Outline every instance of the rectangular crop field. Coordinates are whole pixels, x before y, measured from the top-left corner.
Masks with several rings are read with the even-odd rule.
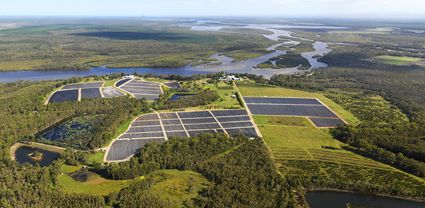
[[[392,65],[403,66],[411,66],[413,65],[425,67],[425,59],[412,57],[400,56],[378,56],[373,58],[374,60],[374,62]]]
[[[310,121],[307,118],[303,117],[296,117],[276,116],[262,116],[258,115],[256,116],[255,117],[255,121],[257,125],[271,125],[284,126],[303,127],[311,127],[312,125]]]

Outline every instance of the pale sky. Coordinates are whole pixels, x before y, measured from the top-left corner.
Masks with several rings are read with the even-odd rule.
[[[425,19],[425,0],[0,0],[0,16],[271,16],[294,17],[336,17],[359,18],[421,18]]]

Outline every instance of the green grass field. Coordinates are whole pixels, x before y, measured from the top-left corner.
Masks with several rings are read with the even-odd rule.
[[[128,187],[133,182],[139,180],[143,180],[147,178],[152,178],[154,182],[150,190],[165,200],[170,202],[171,207],[183,207],[183,203],[190,203],[191,199],[197,197],[198,192],[210,184],[210,182],[200,174],[192,171],[162,170],[157,171],[147,176],[140,177],[132,180],[109,180],[102,177],[95,173],[88,171],[88,179],[84,182],[80,182],[71,177],[70,174],[80,170],[83,166],[76,166],[62,165],[60,169],[61,173],[57,178],[60,189],[68,193],[74,193],[104,196],[113,192],[117,192],[123,188]]]
[[[87,164],[92,165],[96,163],[103,163],[103,160],[105,153],[106,152],[100,151],[93,153],[88,156],[87,159]]]
[[[405,66],[416,65],[425,67],[425,59],[412,57],[398,56],[378,56],[373,58],[375,62],[392,65],[403,66]]]
[[[191,199],[192,199],[198,196],[198,192],[207,187],[211,183],[200,174],[192,171],[165,170],[161,170],[155,172],[148,177],[152,177],[154,180],[154,185],[149,190],[157,194],[165,200],[170,202],[170,207],[184,207],[183,204],[191,203]]]
[[[321,149],[322,145],[335,147],[339,148],[344,144],[332,138],[330,134],[328,129],[320,129],[315,127],[308,121],[304,118],[300,118],[290,117],[292,119],[305,119],[302,122],[303,126],[295,125],[288,125],[289,123],[282,124],[276,123],[271,124],[269,123],[265,123],[264,120],[276,120],[275,116],[253,116],[255,122],[259,128],[266,142],[272,150],[279,150],[283,148],[293,147],[298,148],[312,148]],[[284,118],[286,117],[276,117],[278,118]]]
[[[323,95],[322,93],[316,92],[315,93],[285,88],[269,87],[246,87],[240,86],[239,90],[243,96],[247,96],[270,97],[292,97],[313,98],[317,98],[331,109],[347,122],[350,124],[355,125],[359,123],[359,120],[349,112],[338,105],[334,102]]]
[[[120,80],[121,79],[112,79],[114,80],[109,80],[105,81],[104,85],[103,86],[103,87],[107,87],[114,86],[116,82]]]
[[[287,126],[306,127],[307,127],[311,126],[311,122],[306,118],[302,117],[293,117],[273,116],[253,116],[255,117],[255,121],[257,125],[266,125],[271,126],[269,125]]]
[[[211,83],[206,83],[207,80],[199,80],[193,83],[189,83],[192,87],[190,88],[198,88],[201,90],[207,90],[207,89],[215,91],[219,96],[220,98],[216,101],[210,104],[203,106],[187,108],[185,110],[191,111],[192,110],[203,110],[226,109],[238,109],[242,108],[239,103],[237,99],[233,97],[237,92],[236,88],[223,82],[218,82],[217,84]],[[193,87],[196,86],[198,87]]]
[[[69,174],[73,172],[78,171],[82,166],[74,166],[62,165],[61,170],[61,174],[57,177],[58,183],[62,190],[68,193],[79,193],[86,194],[103,196],[113,192],[116,192],[123,188],[128,186],[132,180],[109,180],[104,178],[93,172],[89,172],[88,179],[84,182],[80,182],[73,179]]]

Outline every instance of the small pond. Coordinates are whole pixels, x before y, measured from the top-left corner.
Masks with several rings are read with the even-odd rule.
[[[175,94],[171,96],[170,99],[172,101],[176,101],[184,97],[187,97],[194,96],[194,94]]]
[[[51,164],[60,157],[60,154],[56,152],[46,150],[39,148],[27,146],[21,146],[16,149],[15,154],[15,159],[18,163],[22,164],[27,163],[34,165],[38,164],[43,167],[48,166]]]
[[[313,192],[308,192],[306,195],[306,199],[308,203],[311,208],[345,208],[349,207],[356,208],[354,207],[369,208],[421,208],[425,207],[425,203],[423,203],[405,200],[393,198],[370,195],[357,193],[351,193],[328,191],[315,191]]]

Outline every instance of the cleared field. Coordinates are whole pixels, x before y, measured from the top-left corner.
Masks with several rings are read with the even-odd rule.
[[[252,97],[243,97],[251,113],[255,115],[269,115],[292,116],[297,116],[308,117],[318,127],[334,127],[345,124],[340,118],[327,107],[325,106],[316,99],[304,98],[274,98]]]
[[[162,198],[170,203],[168,207],[185,207],[185,205],[193,203],[190,200],[196,197],[202,189],[207,187],[210,183],[207,179],[200,174],[196,172],[190,171],[166,170],[161,170],[153,173],[145,179],[153,178],[154,183],[149,191],[157,194]]]
[[[79,166],[74,166],[62,165],[60,170],[62,174],[58,176],[57,180],[59,186],[64,192],[76,194],[86,194],[104,196],[110,193],[115,192],[130,185],[131,180],[110,180],[103,178],[97,174],[89,171],[85,172],[79,173],[83,179],[80,179],[80,181],[74,179],[72,176],[76,177],[77,172],[83,167]]]
[[[269,144],[271,149],[278,149],[282,147],[286,148],[289,147],[299,147],[313,149],[311,148],[316,148],[320,149],[324,146],[328,146],[332,147],[339,148],[344,144],[332,138],[327,129],[319,129],[310,124],[310,126],[304,127],[287,126],[271,125],[257,124],[267,144]],[[255,123],[258,117],[254,116]]]
[[[65,85],[66,86],[62,87],[63,90],[70,89],[78,89],[82,88],[80,89],[91,88],[98,88],[102,87],[103,83],[104,82],[91,82],[89,83],[81,83]]]
[[[250,97],[278,97],[301,98],[315,98],[319,100],[347,122],[350,124],[354,125],[359,123],[359,120],[349,112],[326,97],[323,94],[290,89],[285,88],[271,87],[252,87],[238,86],[239,90],[243,96]]]
[[[147,82],[134,79],[133,79],[129,81],[126,81],[119,86],[119,88],[139,99],[143,99],[144,98],[148,100],[153,100],[158,99],[160,94],[163,94],[161,87],[161,84],[154,82]]]
[[[204,84],[203,89],[211,90],[217,92],[217,93],[220,97],[218,100],[206,106],[202,107],[204,109],[240,109],[241,107],[238,101],[238,100],[233,97],[237,91],[234,87],[223,82],[218,82],[220,83],[212,84]],[[202,85],[202,81],[201,83],[197,83],[201,85]]]
[[[425,67],[425,59],[412,57],[398,56],[378,56],[373,58],[374,61],[380,63],[392,65],[403,66],[410,66],[415,65]]]
[[[49,102],[50,103],[58,103],[72,101],[78,101],[79,95],[79,90],[77,89],[73,89],[75,90],[66,90],[53,92],[55,93],[50,97]]]
[[[210,134],[223,133],[231,136],[242,135],[250,137],[257,137],[258,135],[254,126],[245,110],[219,110],[215,111],[206,111],[184,112],[149,114],[141,116],[134,121],[127,130],[114,141],[109,149],[106,157],[106,161],[121,161],[129,158],[148,142],[156,142],[161,143],[172,137],[192,137],[204,134]]]
[[[58,176],[58,185],[64,192],[72,194],[87,194],[92,195],[105,196],[113,192],[117,192],[120,190],[129,186],[134,182],[152,179],[152,185],[148,191],[155,193],[159,196],[168,201],[172,207],[181,207],[189,200],[196,197],[200,191],[211,183],[200,174],[192,171],[166,170],[162,170],[156,171],[147,176],[138,178],[131,180],[111,180],[105,179],[95,173],[88,171],[81,171],[82,166],[74,166],[62,165],[60,170],[62,174]]]
[[[257,125],[273,125],[286,126],[303,127],[307,127],[311,126],[311,124],[308,120],[307,118],[301,117],[292,117],[272,116],[257,116],[259,115],[255,116],[255,121]]]
[[[112,87],[105,87],[107,88],[102,88],[102,94],[103,94],[105,98],[109,98],[125,96],[125,93],[121,92],[121,91],[116,89]]]

